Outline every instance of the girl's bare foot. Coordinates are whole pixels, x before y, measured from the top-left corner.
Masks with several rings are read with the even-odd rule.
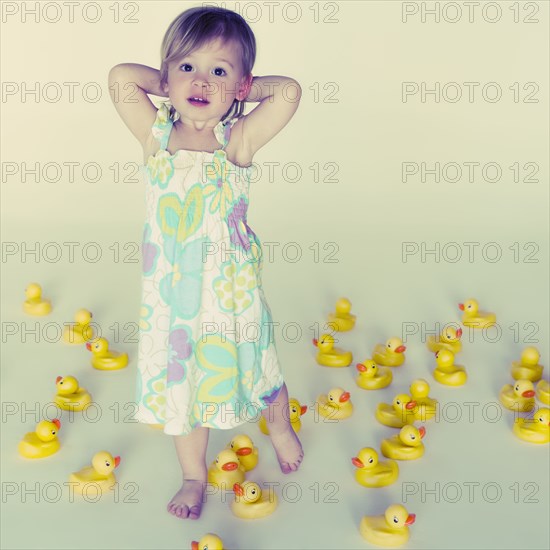
[[[270,404],[262,413],[268,425],[270,437],[274,448],[282,471],[286,474],[291,472],[297,470],[303,458],[304,453],[300,442],[289,421],[289,413],[288,392],[285,384],[283,384],[278,393],[270,400]]]
[[[282,472],[286,474],[298,469],[303,457],[303,450],[300,442],[296,434],[290,425],[283,431],[278,433],[270,428],[270,437],[278,459]]]
[[[184,519],[198,519],[201,513],[206,485],[207,473],[205,458],[209,432],[208,428],[198,427],[186,436],[175,436],[174,441],[184,480],[182,486],[167,505],[167,511],[177,517]]]
[[[174,496],[169,503],[167,507],[168,512],[179,518],[199,519],[201,513],[204,496],[204,491],[207,480],[184,480],[181,488]]]

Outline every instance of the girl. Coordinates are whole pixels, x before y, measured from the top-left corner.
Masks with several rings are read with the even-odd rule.
[[[119,91],[120,100],[112,99],[121,118],[142,145],[146,170],[146,219],[143,241],[143,281],[138,368],[138,421],[162,426],[165,433],[173,436],[183,475],[183,485],[168,504],[168,511],[179,518],[199,518],[208,474],[205,459],[209,428],[228,429],[259,418],[260,411],[269,424],[270,437],[283,473],[297,470],[303,456],[302,447],[289,422],[287,390],[280,371],[272,329],[272,315],[261,286],[261,242],[247,223],[249,172],[254,154],[283,128],[295,114],[302,91],[296,80],[280,76],[252,77],[256,49],[254,34],[243,18],[230,10],[214,7],[194,7],[183,12],[170,25],[162,41],[160,71],[142,65],[125,63],[114,66],[109,73],[109,89]],[[256,101],[260,104],[247,115],[243,115],[243,101]],[[168,98],[157,110],[147,94]]]

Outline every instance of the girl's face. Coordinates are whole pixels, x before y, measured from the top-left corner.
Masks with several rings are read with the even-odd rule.
[[[233,42],[228,42],[224,46],[219,38],[186,56],[170,64],[165,90],[172,104],[181,115],[193,120],[207,120],[214,119],[219,120],[229,109],[235,99],[244,100],[248,94],[250,87],[251,77],[247,78],[242,72],[240,50],[239,45]],[[192,98],[199,98],[205,101],[193,101]]]

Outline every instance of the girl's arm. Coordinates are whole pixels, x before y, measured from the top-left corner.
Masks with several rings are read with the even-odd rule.
[[[251,159],[256,152],[286,126],[298,108],[302,91],[297,81],[291,78],[282,76],[253,77],[250,91],[245,101],[261,102],[249,114],[244,117],[243,126],[243,145],[245,152],[245,157]]]
[[[151,94],[161,97],[167,97],[160,85],[160,72],[156,69],[143,65],[131,63],[124,63],[114,66],[109,73],[108,82],[111,98],[118,113],[131,132],[140,142],[144,146],[150,137],[151,129],[156,117],[157,109],[146,94]]]

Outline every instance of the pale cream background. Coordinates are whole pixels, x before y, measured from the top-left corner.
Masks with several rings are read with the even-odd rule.
[[[97,82],[104,93],[97,104],[83,101],[78,85],[74,103],[69,103],[66,87],[62,101],[51,103],[13,96],[2,97],[2,162],[98,162],[104,174],[100,182],[23,183],[15,176],[2,183],[2,240],[5,247],[77,241],[75,261],[71,262],[66,249],[57,263],[18,254],[2,258],[2,401],[28,407],[50,402],[57,374],[74,374],[91,390],[103,413],[99,422],[64,421],[60,435],[62,452],[42,462],[25,463],[16,453],[17,440],[37,422],[32,414],[7,416],[2,423],[2,482],[63,484],[69,473],[85,465],[99,448],[122,454],[120,502],[69,503],[65,492],[56,504],[31,495],[23,508],[20,494],[3,497],[2,546],[8,548],[184,548],[207,531],[219,532],[229,548],[367,548],[356,529],[362,515],[380,513],[392,502],[403,502],[402,483],[481,483],[473,503],[468,502],[466,485],[458,503],[410,497],[406,505],[418,518],[411,530],[410,548],[548,548],[548,447],[525,446],[511,434],[512,412],[489,424],[479,414],[485,404],[497,401],[498,389],[509,380],[509,363],[519,355],[534,326],[543,363],[548,369],[548,3],[537,2],[539,24],[514,23],[508,2],[502,2],[502,20],[491,25],[478,16],[473,23],[420,23],[419,15],[401,23],[401,2],[336,2],[338,24],[314,23],[310,2],[302,3],[303,17],[294,24],[283,21],[277,9],[273,24],[262,1],[263,17],[252,26],[259,44],[255,75],[282,74],[299,80],[304,94],[294,120],[254,158],[265,173],[251,188],[250,224],[264,242],[278,242],[273,262],[265,261],[264,285],[276,322],[299,324],[303,335],[294,343],[275,333],[290,393],[310,405],[319,393],[339,384],[350,390],[357,410],[353,418],[337,427],[315,422],[311,411],[304,419],[303,440],[306,456],[301,473],[285,478],[279,472],[268,441],[252,425],[245,428],[260,448],[262,463],[251,479],[298,483],[303,495],[296,503],[284,502],[272,518],[249,524],[233,518],[219,498],[211,498],[200,521],[191,524],[175,520],[163,511],[180,478],[171,440],[145,427],[114,421],[115,402],[122,407],[134,399],[136,343],[120,341],[114,348],[128,351],[133,361],[124,372],[100,373],[89,368],[87,352],[54,342],[55,334],[21,337],[22,329],[69,321],[78,307],[88,307],[111,339],[113,323],[137,323],[140,298],[140,264],[112,260],[117,245],[123,258],[141,238],[144,211],[142,183],[113,183],[109,165],[141,162],[141,149],[114,111],[106,87],[108,70],[119,62],[138,62],[158,67],[160,43],[167,25],[189,2],[138,2],[137,24],[112,23],[111,2],[101,2],[103,16],[97,24],[84,23],[76,10],[75,23],[22,22],[19,15],[8,17],[2,27],[2,79],[3,83]],[[471,377],[467,387],[455,391],[435,384],[430,373],[434,363],[418,332],[407,339],[407,362],[389,389],[368,394],[355,387],[352,369],[341,371],[317,367],[311,343],[313,323],[322,323],[338,295],[348,295],[359,318],[355,331],[341,336],[341,346],[354,351],[354,363],[367,357],[375,343],[402,332],[405,323],[428,326],[458,320],[456,303],[472,295],[497,314],[503,335],[492,344],[477,333],[459,358]],[[457,402],[467,417],[466,401],[480,403],[473,421],[429,423],[425,459],[401,466],[400,480],[386,489],[368,490],[355,484],[350,458],[363,446],[379,447],[381,439],[395,433],[374,421],[375,404],[405,390],[414,377],[426,377],[440,402]],[[498,162],[504,171],[500,182],[448,183],[401,183],[401,162]],[[495,104],[484,102],[477,87],[475,103],[401,101],[401,82],[499,82],[504,96]],[[419,253],[402,262],[402,242],[419,244],[479,242],[474,261],[420,261]],[[24,285],[33,279],[42,283],[55,308],[51,316],[39,321],[21,313]],[[274,182],[268,182],[265,162],[299,163],[304,174],[298,183],[285,182],[278,170]],[[508,167],[514,163],[537,162],[539,183],[513,183]],[[539,104],[513,103],[510,84],[537,82]],[[339,183],[313,183],[310,165],[337,162]],[[314,102],[314,84],[337,83],[337,103]],[[322,261],[324,244],[337,243],[336,263],[316,262],[310,247],[319,242]],[[496,481],[503,490],[501,501],[491,504],[480,498],[481,485]],[[87,262],[79,252],[89,242],[99,243],[103,257],[96,263]],[[282,246],[292,241],[301,246],[302,260],[293,263],[281,255]],[[485,262],[480,249],[493,241],[504,253],[498,262]],[[228,441],[230,434],[213,433],[208,460]],[[527,482],[538,483],[538,504],[522,502]],[[125,483],[138,484],[137,503],[123,503]],[[514,242],[523,261],[535,242],[537,263],[514,262]],[[322,501],[330,496],[330,483],[336,483],[338,504]],[[520,503],[509,487],[518,482]],[[315,502],[314,484],[318,482],[320,502]]]

